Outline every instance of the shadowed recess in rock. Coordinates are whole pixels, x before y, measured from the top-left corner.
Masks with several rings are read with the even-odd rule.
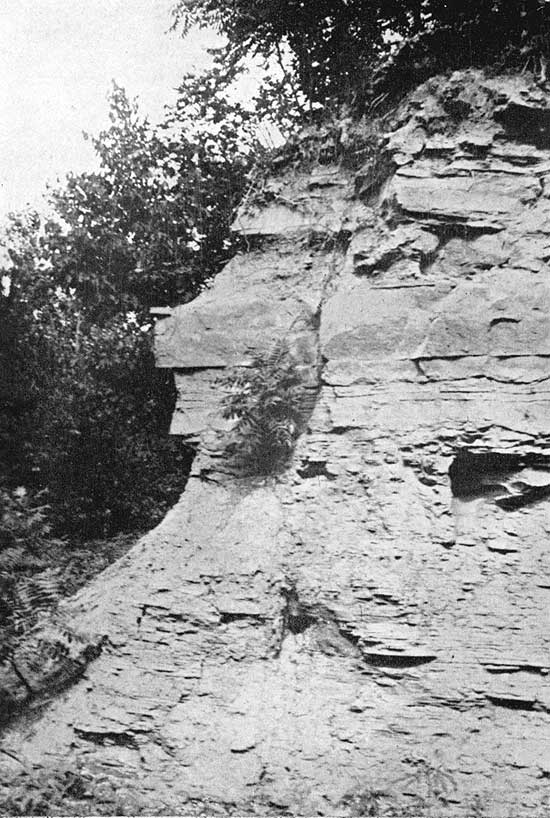
[[[495,503],[504,510],[514,510],[546,498],[550,496],[550,455],[537,452],[523,454],[517,453],[485,452],[478,453],[465,449],[457,454],[449,469],[452,493],[456,498],[469,499],[485,497],[494,499]]]
[[[294,588],[283,589],[282,593],[285,600],[285,606],[283,612],[283,630],[291,632],[293,634],[298,634],[302,633],[314,624],[316,621],[315,617],[311,615],[301,603]]]
[[[527,105],[518,103],[508,105],[503,111],[495,113],[495,119],[502,122],[511,138],[521,143],[530,143],[541,149],[547,149],[550,144],[550,111],[531,107]]]
[[[297,470],[298,475],[303,479],[311,479],[317,477],[325,477],[329,480],[335,480],[335,475],[331,473],[327,467],[327,461],[302,459],[302,465]]]

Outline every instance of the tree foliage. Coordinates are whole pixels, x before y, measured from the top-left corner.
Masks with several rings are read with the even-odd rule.
[[[55,281],[62,289],[74,288],[96,320],[129,310],[146,310],[149,306],[181,303],[194,295],[202,282],[217,271],[234,250],[229,229],[256,147],[249,114],[237,103],[231,104],[223,99],[222,90],[229,78],[222,79],[218,71],[198,77],[185,76],[176,101],[159,127],[153,129],[116,84],[111,97],[111,127],[91,140],[101,163],[99,172],[68,177],[66,185],[52,194],[57,218],[46,225],[47,244],[42,244],[52,262]]]
[[[222,403],[222,413],[224,417],[235,421],[226,450],[227,454],[242,471],[254,475],[269,474],[282,466],[290,455],[302,426],[304,403],[304,388],[296,365],[285,343],[278,343],[268,354],[259,354],[248,368],[240,368],[230,372],[223,378],[222,385],[227,390]]]
[[[187,32],[194,24],[213,26],[228,38],[228,56],[236,60],[252,53],[271,55],[285,44],[293,54],[293,68],[301,89],[309,99],[325,104],[330,99],[352,102],[359,107],[383,92],[397,94],[431,74],[449,67],[484,65],[503,58],[508,64],[523,65],[531,52],[547,54],[550,49],[550,8],[546,0],[462,0],[456,3],[445,0],[178,0],[173,9],[175,23]]]
[[[66,183],[51,192],[52,211],[47,218],[33,213],[11,216],[4,230],[3,243],[10,256],[9,285],[0,296],[0,486],[11,492],[21,485],[32,495],[40,493],[55,533],[83,538],[148,527],[159,518],[183,488],[193,453],[180,441],[166,436],[175,396],[171,375],[154,367],[149,306],[178,304],[193,297],[235,251],[236,243],[228,230],[255,156],[256,145],[249,112],[223,98],[224,79],[214,71],[201,77],[185,76],[176,103],[159,126],[153,129],[119,86],[112,89],[110,126],[92,140],[100,162],[97,172],[69,176]]]

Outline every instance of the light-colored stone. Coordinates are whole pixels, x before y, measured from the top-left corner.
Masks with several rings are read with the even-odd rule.
[[[403,102],[383,150],[399,159],[377,202],[353,202],[369,171],[363,168],[356,188],[350,174],[325,165],[312,176],[284,174],[270,184],[271,205],[240,224],[256,245],[230,263],[208,292],[158,321],[157,361],[175,370],[179,395],[173,430],[203,439],[203,447],[185,493],[161,525],[71,602],[70,611],[83,629],[108,636],[107,646],[82,679],[33,723],[13,726],[2,746],[38,766],[78,761],[114,783],[130,776],[139,805],[173,814],[274,813],[344,815],[375,801],[380,814],[510,817],[546,814],[550,696],[549,547],[550,369],[549,202],[544,189],[550,154],[539,142],[550,98],[524,76],[492,77],[471,70],[432,80]],[[276,479],[234,480],[209,461],[208,440],[219,429],[217,372],[243,362],[281,337],[300,348],[304,377],[312,379],[322,356],[318,399],[289,469]],[[487,472],[472,495],[452,496],[448,471],[465,448],[473,455],[496,453],[518,459],[514,468]],[[523,502],[508,511],[501,501],[519,497]],[[519,113],[534,129],[517,127]]]

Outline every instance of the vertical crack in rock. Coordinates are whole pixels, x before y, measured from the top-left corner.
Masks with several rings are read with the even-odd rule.
[[[294,635],[303,633],[309,628],[316,623],[316,618],[303,606],[294,587],[289,588],[283,588],[281,592],[285,601],[285,604],[282,613],[282,641],[288,631]]]
[[[9,663],[14,672],[16,676],[21,682],[28,693],[30,698],[35,695],[35,690],[18,667],[16,663],[12,657]]]

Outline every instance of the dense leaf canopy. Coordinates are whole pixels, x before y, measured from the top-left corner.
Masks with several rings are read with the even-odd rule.
[[[110,126],[92,140],[99,159],[98,172],[72,175],[51,194],[51,213],[47,218],[34,213],[12,215],[3,229],[2,242],[12,261],[6,272],[10,287],[0,292],[0,488],[10,492],[23,487],[49,506],[49,516],[56,533],[88,537],[149,526],[159,518],[184,487],[191,459],[189,447],[166,436],[175,394],[170,373],[154,368],[149,307],[181,303],[193,297],[235,251],[237,244],[229,228],[255,158],[256,145],[250,113],[225,98],[225,88],[231,77],[214,70],[199,77],[185,76],[176,103],[158,127],[152,128],[120,87],[114,86],[111,96]],[[3,512],[0,496],[0,533]]]
[[[273,54],[283,43],[291,49],[296,74],[302,89],[309,98],[323,102],[330,98],[361,101],[389,87],[396,93],[429,74],[445,68],[485,64],[499,58],[514,64],[524,64],[530,53],[545,53],[549,47],[550,4],[544,0],[178,0],[174,9],[175,22],[186,31],[195,24],[213,26],[228,37],[228,52],[236,58],[252,53]]]

